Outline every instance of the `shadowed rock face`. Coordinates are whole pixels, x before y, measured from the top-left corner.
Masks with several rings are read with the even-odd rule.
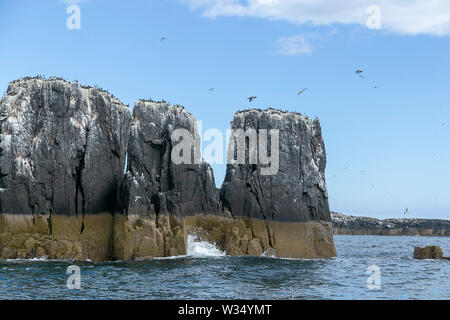
[[[45,80],[37,78],[11,83],[0,104],[1,121],[0,168],[0,213],[34,215],[51,214],[73,216],[108,212],[112,211],[116,181],[121,178],[124,166],[130,116],[129,108],[109,94],[96,88],[83,88],[74,83],[58,80]]]
[[[120,223],[118,218],[115,225],[115,256],[129,258],[143,258],[151,256],[171,256],[179,254],[186,254],[187,246],[187,232],[185,222],[185,217],[199,215],[224,215],[215,184],[213,172],[209,164],[200,161],[199,152],[193,140],[198,138],[196,119],[181,106],[172,106],[166,103],[141,100],[134,105],[128,152],[128,171],[118,193],[119,211],[123,216]],[[189,164],[175,164],[172,158],[172,150],[180,141],[172,139],[173,132],[178,129],[185,129],[192,138],[189,144],[192,151]],[[123,239],[133,239],[137,246],[131,242],[124,245]],[[152,247],[152,250],[138,249],[140,245],[145,243],[145,247]],[[141,228],[138,224],[145,224],[146,228]]]
[[[226,177],[221,190],[221,199],[234,216],[240,216],[286,222],[331,221],[325,179],[326,154],[321,132],[321,128],[318,120],[311,121],[306,117],[298,114],[269,109],[264,111],[256,110],[250,110],[237,113],[231,123],[232,129],[279,129],[279,168],[278,173],[271,175],[261,175],[260,166],[245,164],[228,164]]]
[[[221,189],[221,199],[224,205],[234,217],[241,217],[264,221],[267,228],[267,236],[270,247],[274,247],[279,255],[302,257],[333,256],[335,251],[331,233],[331,222],[325,178],[326,155],[319,122],[317,119],[313,121],[304,116],[295,113],[270,110],[249,110],[237,113],[231,123],[232,129],[242,129],[246,132],[250,129],[278,129],[279,135],[279,152],[279,169],[277,173],[272,175],[263,175],[261,171],[262,165],[232,163],[228,165],[225,180]],[[318,241],[323,242],[323,248],[311,248],[310,244],[305,247],[300,246],[302,234],[308,238],[317,237]],[[299,231],[300,226],[309,222],[317,222],[318,230],[307,230]],[[236,160],[237,151],[229,153]],[[273,141],[268,144],[273,154]],[[258,139],[262,138],[258,130]],[[250,143],[246,145],[248,151]],[[299,248],[290,250],[294,246]]]
[[[200,213],[221,214],[222,210],[215,184],[213,172],[209,164],[200,161],[199,153],[192,140],[192,164],[175,164],[172,160],[172,150],[179,141],[174,141],[171,137],[174,130],[179,129],[186,129],[192,137],[199,137],[195,118],[180,106],[172,106],[167,104],[140,100],[134,107],[128,151],[128,173],[126,177],[125,186],[120,194],[124,205],[122,212],[125,210],[128,215],[147,213],[151,215],[157,215],[161,213],[168,213],[180,219]]]

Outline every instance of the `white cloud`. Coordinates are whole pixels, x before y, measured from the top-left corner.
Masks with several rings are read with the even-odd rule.
[[[78,4],[90,2],[90,0],[59,0],[59,2],[61,2],[67,5],[78,5]]]
[[[291,56],[310,53],[312,52],[312,47],[308,40],[308,36],[302,35],[295,35],[297,36],[279,38],[277,41],[278,49],[277,53],[285,55],[291,55]]]
[[[379,6],[381,10],[381,30],[402,34],[414,35],[419,34],[425,34],[442,36],[450,34],[450,0],[444,0],[312,0],[179,0],[195,10],[201,10],[205,16],[212,18],[220,16],[242,16],[286,21],[299,24],[310,23],[314,25],[353,24],[366,25],[368,19],[367,8],[373,5]]]

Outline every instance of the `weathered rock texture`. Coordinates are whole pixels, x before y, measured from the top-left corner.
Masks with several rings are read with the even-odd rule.
[[[184,218],[199,215],[206,215],[223,216],[223,211],[215,185],[214,176],[211,168],[207,163],[201,162],[199,149],[195,142],[199,137],[195,118],[180,106],[172,106],[164,102],[157,102],[142,100],[135,104],[134,108],[128,150],[128,172],[120,189],[119,197],[120,201],[119,210],[123,217],[123,223],[116,223],[115,242],[115,255],[127,258],[140,258],[152,256],[168,256],[180,254],[186,254],[187,244],[187,232]],[[189,144],[192,150],[190,160],[187,164],[175,164],[172,158],[172,150],[180,141],[171,135],[178,129],[186,130],[192,138]],[[124,239],[131,243],[124,246]],[[151,250],[140,249],[151,246]],[[144,229],[138,224],[145,224]]]
[[[438,246],[428,246],[424,247],[415,247],[414,250],[414,259],[443,259],[443,253],[442,249]]]
[[[325,179],[326,155],[319,122],[317,119],[313,121],[300,114],[270,109],[266,110],[249,110],[236,113],[231,125],[233,130],[242,129],[246,132],[254,128],[258,134],[258,142],[261,138],[261,129],[277,129],[279,133],[279,149],[274,150],[276,143],[268,138],[268,151],[273,155],[279,151],[279,169],[276,174],[268,175],[262,173],[263,166],[259,165],[238,163],[238,150],[230,150],[229,155],[234,162],[228,165],[225,180],[221,189],[221,197],[223,204],[231,213],[234,219],[243,219],[251,230],[251,234],[259,243],[263,251],[273,249],[278,256],[308,258],[331,257],[335,255],[330,214]],[[246,145],[247,159],[250,143],[250,139]],[[259,158],[267,150],[259,150]],[[251,247],[259,247],[253,243]]]
[[[334,233],[336,235],[364,235],[405,236],[450,236],[450,221],[446,220],[432,219],[418,219],[414,218],[394,219],[387,219],[383,220],[367,217],[350,216],[332,212],[331,214]]]
[[[0,104],[0,259],[41,257],[95,261],[151,258],[187,254],[187,234],[194,234],[215,244],[230,255],[273,255],[282,257],[318,258],[335,256],[325,180],[325,153],[319,122],[297,114],[274,110],[237,112],[231,128],[278,129],[280,134],[279,150],[273,149],[276,142],[270,141],[271,155],[280,151],[279,168],[273,175],[265,175],[266,165],[230,163],[221,191],[216,189],[213,172],[208,164],[201,161],[196,120],[182,106],[172,106],[166,103],[141,100],[135,104],[132,117],[128,108],[110,94],[98,88],[84,87],[59,79],[27,78],[11,83]],[[174,158],[180,142],[173,134],[181,129],[192,139],[183,141],[191,152],[187,162],[178,164]],[[124,175],[125,160],[128,168]]]
[[[108,93],[98,88],[81,87],[77,84],[58,79],[28,78],[10,83],[6,93],[0,103],[0,126],[1,130],[0,155],[0,258],[27,258],[44,255],[52,258],[106,260],[110,255],[113,222],[112,215],[117,183],[123,174],[130,116],[129,108]]]

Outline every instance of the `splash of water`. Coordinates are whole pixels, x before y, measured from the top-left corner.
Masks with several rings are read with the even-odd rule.
[[[201,240],[196,237],[192,235],[188,235],[188,237],[187,256],[194,257],[215,257],[226,256],[225,252],[224,252],[220,250],[214,245],[206,241]]]

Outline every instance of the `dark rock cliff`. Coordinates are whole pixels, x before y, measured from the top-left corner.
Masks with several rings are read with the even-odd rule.
[[[263,175],[261,171],[262,165],[233,163],[228,165],[226,177],[221,190],[221,199],[234,216],[241,216],[260,219],[266,219],[286,222],[331,221],[325,179],[326,154],[324,144],[322,139],[320,123],[317,119],[313,121],[305,116],[294,113],[270,109],[266,110],[249,110],[236,113],[231,125],[232,129],[242,129],[246,131],[253,129],[257,130],[264,129],[268,130],[275,129],[279,130],[279,143],[272,153],[279,152],[279,170],[274,174]],[[246,150],[248,158],[249,145],[247,142]],[[236,151],[230,154],[236,158]],[[266,152],[270,153],[271,145]]]
[[[150,256],[169,256],[187,253],[187,234],[185,218],[198,215],[224,215],[215,184],[213,172],[209,164],[202,162],[196,142],[199,137],[195,118],[180,106],[172,106],[164,102],[141,100],[134,105],[128,150],[128,169],[118,195],[118,211],[122,216],[116,217],[114,246],[116,257],[135,258],[144,258]],[[186,163],[177,163],[173,158],[174,147],[180,142],[178,137],[173,136],[174,132],[181,129],[185,132],[190,140],[186,141],[191,153]]]
[[[109,94],[97,88],[82,88],[76,84],[60,80],[45,80],[37,78],[26,81],[18,81],[10,84],[6,93],[0,103],[0,127],[1,132],[0,157],[0,213],[40,215],[40,214],[77,215],[111,212],[116,183],[121,178],[124,166],[130,116],[129,108]]]
[[[319,258],[335,256],[325,180],[325,153],[319,122],[297,114],[269,109],[238,112],[232,122],[232,129],[278,130],[280,139],[269,138],[268,144],[257,145],[264,150],[269,149],[270,162],[260,153],[260,162],[253,163],[253,155],[232,151],[243,163],[232,162],[227,168],[227,174],[219,196],[211,166],[201,161],[196,120],[182,106],[172,106],[166,103],[141,100],[135,104],[132,118],[128,107],[107,92],[95,87],[86,87],[59,79],[45,79],[37,77],[12,82],[0,104],[0,258],[28,258],[46,256],[50,258],[101,261],[115,259],[139,259],[186,254],[188,233],[209,241],[232,255],[273,255],[284,257]],[[262,133],[256,131],[256,141],[261,142]],[[188,146],[180,152],[179,145]],[[124,174],[125,159],[128,168]]]
[[[199,138],[196,119],[181,106],[172,106],[166,103],[141,100],[134,105],[128,152],[128,173],[120,197],[123,206],[121,211],[129,215],[147,213],[151,215],[156,215],[160,213],[169,213],[179,218],[200,213],[221,214],[222,210],[215,184],[213,171],[208,164],[200,160],[200,153],[194,140]],[[172,139],[173,132],[178,129],[185,129],[193,139],[189,142],[192,152],[189,163],[175,164],[172,158],[173,147],[180,142]]]
[[[1,132],[0,151],[0,231],[3,235],[0,247],[7,246],[5,257],[16,257],[33,256],[37,250],[51,257],[79,259],[91,255],[104,259],[108,257],[111,219],[114,206],[117,182],[122,179],[130,120],[130,109],[107,92],[98,88],[84,87],[59,79],[45,79],[37,77],[11,82],[0,104],[0,128]],[[105,247],[97,249],[91,239],[95,239]],[[63,245],[59,240],[67,241],[68,246]],[[24,252],[22,247],[26,247],[28,242],[28,249]]]
[[[280,255],[297,257],[308,256],[334,255],[335,251],[331,233],[331,222],[325,178],[326,155],[319,121],[294,113],[271,109],[265,110],[252,109],[236,113],[231,124],[232,129],[249,133],[246,138],[237,134],[231,136],[228,155],[229,156],[226,177],[221,190],[221,198],[224,205],[234,217],[242,217],[264,221],[267,229],[267,236],[263,231],[259,238],[264,247],[268,245],[276,250]],[[318,233],[317,243],[302,244],[297,237],[301,234],[308,234],[307,239],[314,238]],[[246,153],[239,155],[238,147],[233,146],[243,140]],[[267,153],[273,158],[265,167],[262,160]],[[310,230],[307,222],[316,222],[317,230]],[[257,149],[257,158],[253,157],[255,164],[251,164],[252,154]],[[260,142],[267,137],[267,144],[260,144]],[[239,158],[245,159],[245,165]],[[307,228],[300,232],[299,228]],[[292,227],[297,223],[297,228]],[[272,136],[270,130],[274,130]]]

